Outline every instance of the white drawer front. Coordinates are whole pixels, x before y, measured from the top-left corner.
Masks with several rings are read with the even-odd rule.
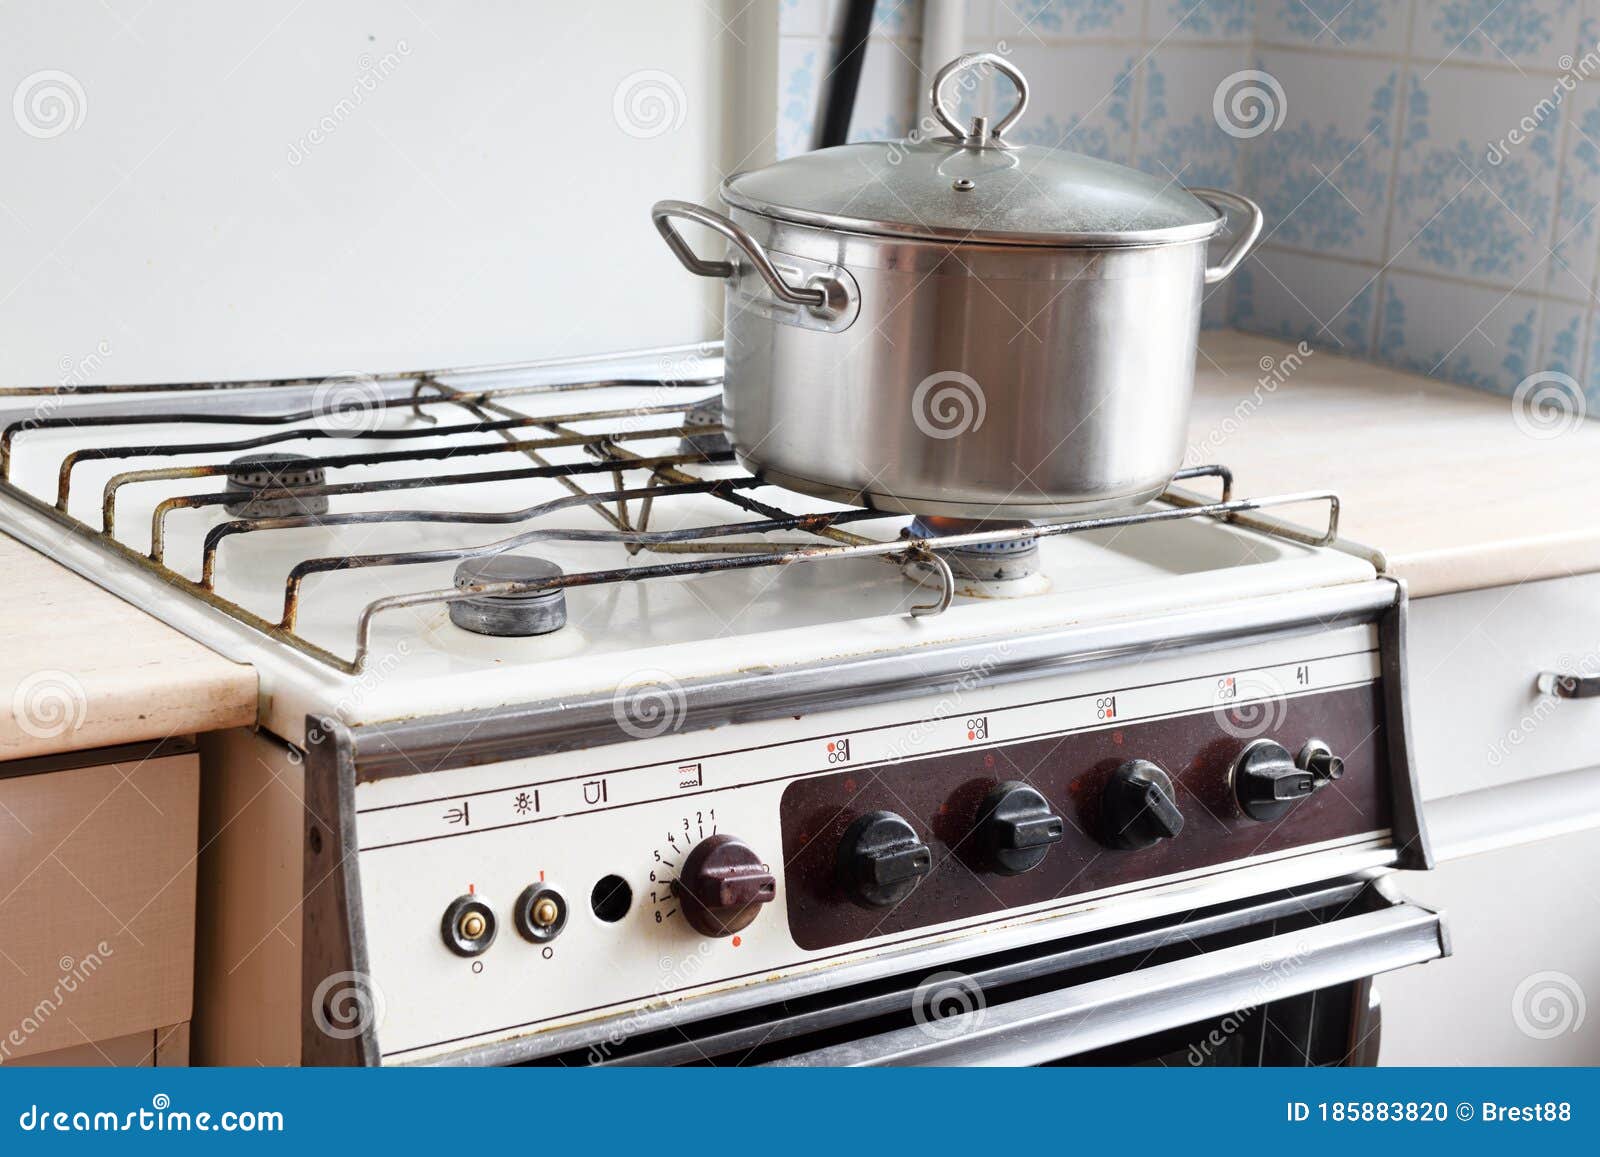
[[[1415,600],[1411,606],[1409,667],[1414,749],[1424,798],[1434,798],[1600,764],[1600,699],[1564,700],[1539,693],[1536,680],[1542,671],[1600,676],[1600,573]]]

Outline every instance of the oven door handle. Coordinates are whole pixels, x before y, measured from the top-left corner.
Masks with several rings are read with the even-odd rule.
[[[788,1066],[961,1065],[1035,1065],[1253,1007],[1269,1001],[1348,982],[1448,955],[1448,943],[1440,914],[1401,899],[1389,907],[1143,969],[997,1005],[785,1058],[776,1064]]]

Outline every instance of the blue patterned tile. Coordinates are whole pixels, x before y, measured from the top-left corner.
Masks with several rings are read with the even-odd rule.
[[[1248,41],[1253,30],[1257,0],[1149,0],[1148,36],[1157,41],[1169,38],[1176,40],[1190,39]]]
[[[1588,363],[1586,372],[1578,377],[1584,389],[1587,402],[1587,413],[1590,418],[1600,419],[1600,310],[1590,310],[1586,327],[1588,338]]]
[[[901,139],[909,133],[914,121],[921,82],[916,60],[887,42],[875,39],[868,42],[869,59],[873,66],[862,71],[848,137],[849,141]]]
[[[1447,59],[1496,62],[1556,69],[1558,57],[1571,52],[1577,36],[1580,8],[1575,0],[1418,0],[1412,50],[1419,57],[1435,60]]]
[[[1263,42],[1296,45],[1312,45],[1324,49],[1400,52],[1405,49],[1411,0],[1260,0],[1260,15],[1256,33]]]
[[[965,35],[969,38],[987,38],[993,34],[996,5],[995,0],[965,0]]]
[[[872,34],[902,38],[912,38],[920,36],[922,17],[922,0],[878,0],[874,8]]]
[[[1005,0],[995,8],[995,32],[1001,36],[1074,37],[1100,37],[1135,38],[1141,34],[1143,0]]]
[[[1224,130],[1213,112],[1214,95],[1223,82],[1248,64],[1244,49],[1169,44],[1150,57],[1142,67],[1142,93],[1136,162],[1140,169],[1190,185],[1237,189],[1241,181],[1242,138]]]
[[[827,52],[827,44],[819,39],[780,38],[778,53],[778,124],[776,130],[776,154],[779,159],[809,151],[821,77]]]
[[[1241,329],[1291,340],[1302,340],[1352,356],[1369,356],[1372,348],[1378,268],[1267,249],[1250,258],[1234,276],[1233,324]]]
[[[1262,71],[1282,79],[1287,112],[1281,128],[1262,136],[1251,154],[1247,188],[1260,200],[1267,215],[1269,238],[1281,244],[1378,262],[1382,260],[1388,191],[1396,155],[1396,95],[1399,83],[1398,67],[1387,62],[1267,51],[1260,60]]]
[[[1600,245],[1600,84],[1589,82],[1568,99],[1562,114],[1566,119],[1562,169],[1552,247],[1546,284],[1547,292],[1569,298],[1588,299],[1595,281],[1597,249]]]
[[[829,35],[830,6],[827,0],[782,0],[778,14],[779,34],[785,36],[823,37]]]
[[[1530,138],[1495,166],[1485,158],[1485,126],[1495,126],[1549,96],[1548,79],[1444,65],[1427,78],[1417,77],[1407,93],[1404,135],[1395,190],[1394,225],[1390,242],[1394,262],[1405,269],[1440,272],[1493,281],[1511,287],[1525,284],[1544,259],[1555,212],[1558,171],[1556,149],[1558,122],[1553,118],[1540,125]]]
[[[1226,282],[1206,288],[1202,303],[1201,329],[1211,331],[1227,329],[1233,325],[1233,278]]]
[[[1581,306],[1547,300],[1542,304],[1542,331],[1538,355],[1533,369],[1562,373],[1582,379],[1586,310]]]
[[[1391,272],[1384,277],[1378,357],[1405,369],[1508,395],[1528,374],[1538,369],[1536,343],[1539,330],[1540,299],[1529,294],[1513,294],[1424,276]]]
[[[1032,93],[1028,110],[1006,138],[1014,143],[1065,149],[1123,163],[1132,162],[1134,77],[1135,55],[1110,52],[1104,47],[1058,44],[1017,47],[1010,57],[1029,79]],[[1006,94],[990,106],[997,109],[1009,105],[1010,86],[1002,81],[994,87]]]

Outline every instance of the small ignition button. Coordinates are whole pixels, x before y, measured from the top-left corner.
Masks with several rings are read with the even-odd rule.
[[[446,946],[460,956],[469,957],[480,955],[493,943],[497,930],[496,918],[490,906],[477,894],[467,894],[458,897],[447,906],[441,922],[441,934]]]
[[[561,893],[547,884],[539,883],[526,887],[519,896],[514,909],[514,924],[519,934],[529,941],[538,944],[548,943],[558,937],[566,925],[568,914],[568,905]]]

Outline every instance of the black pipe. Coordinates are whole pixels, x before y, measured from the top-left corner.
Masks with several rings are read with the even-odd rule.
[[[826,148],[845,143],[847,139],[873,19],[875,0],[849,0],[846,10],[842,38],[823,90],[815,140],[816,148]]]

